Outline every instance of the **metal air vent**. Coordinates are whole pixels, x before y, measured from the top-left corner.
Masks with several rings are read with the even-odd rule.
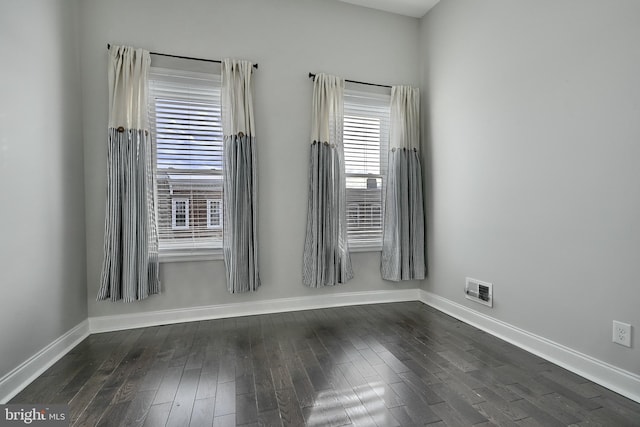
[[[492,284],[490,283],[467,277],[465,283],[465,297],[476,302],[492,307],[493,305],[493,299]]]

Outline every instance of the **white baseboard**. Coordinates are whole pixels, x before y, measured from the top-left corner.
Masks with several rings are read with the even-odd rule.
[[[640,403],[640,375],[629,372],[527,331],[491,317],[450,300],[420,289],[420,301],[455,318],[515,345],[540,357],[631,399]]]
[[[0,379],[0,404],[6,403],[40,375],[66,354],[89,335],[89,320],[85,320],[49,344],[20,365],[8,373]]]
[[[344,306],[394,302],[415,301],[419,300],[419,289],[400,290],[351,292],[311,296],[286,298],[256,301],[186,308],[109,316],[89,317],[89,326],[91,333],[105,332],[185,322],[254,315],[286,312]]]

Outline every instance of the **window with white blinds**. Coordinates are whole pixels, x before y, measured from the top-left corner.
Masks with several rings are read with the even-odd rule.
[[[213,253],[222,248],[222,224],[221,217],[222,195],[223,139],[221,119],[220,91],[221,81],[218,75],[164,69],[151,67],[149,79],[149,101],[150,121],[156,168],[157,216],[160,255],[173,256]]]
[[[381,250],[382,245],[383,215],[383,196],[386,183],[390,113],[390,96],[350,90],[346,89],[344,97],[344,117],[343,140],[345,164],[348,236],[350,248],[356,250]]]

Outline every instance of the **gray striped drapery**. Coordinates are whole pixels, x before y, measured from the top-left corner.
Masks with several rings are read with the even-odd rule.
[[[310,159],[307,227],[303,259],[303,285],[316,288],[341,284],[353,278],[353,274],[347,239],[346,208],[346,191],[342,142],[343,116],[343,99],[344,81],[334,76],[317,74],[314,81],[312,127],[312,139]]]
[[[257,184],[256,169],[254,163],[257,158],[254,138],[247,135],[240,136],[234,135],[225,137],[224,144],[224,201],[223,205],[224,217],[224,256],[227,274],[227,285],[229,293],[237,293],[257,290],[261,286],[258,267],[257,216]]]
[[[107,194],[104,236],[104,256],[99,289],[97,299],[130,302],[143,299],[160,291],[158,268],[158,242],[155,218],[155,207],[153,193],[153,174],[151,145],[147,129],[147,113],[146,108],[147,78],[150,59],[148,51],[121,46],[112,46],[109,52],[109,96],[110,106],[107,153]]]
[[[385,211],[381,273],[384,279],[393,281],[408,280],[419,280],[425,278],[424,228],[424,216],[422,190],[422,175],[419,154],[416,150],[403,148],[398,150],[394,148],[389,152],[387,189],[385,201]]]
[[[227,277],[227,288],[230,293],[236,293],[256,291],[261,285],[259,274],[258,253],[257,159],[252,96],[252,78],[253,67],[251,62],[226,59],[222,62],[222,117],[224,138],[223,199],[223,248]]]
[[[150,164],[151,150],[149,139],[144,130],[119,130],[110,127],[108,142],[108,186],[105,225],[104,257],[101,278],[101,283],[97,299],[130,302],[143,299],[160,291],[158,267],[157,236],[155,228],[155,214],[153,208],[153,195]]]
[[[402,85],[392,87],[390,143],[391,148],[388,159],[388,174],[385,201],[385,212],[381,261],[381,274],[383,279],[395,281],[424,279],[426,275],[424,214],[422,182],[422,173],[419,152],[419,90]]]

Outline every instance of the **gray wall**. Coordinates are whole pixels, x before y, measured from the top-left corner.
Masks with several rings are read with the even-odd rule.
[[[0,5],[0,57],[2,61],[0,84],[0,206],[2,211],[0,225],[0,371],[1,377],[66,332],[87,318],[84,219],[83,156],[80,110],[80,89],[77,84],[80,74],[77,46],[78,38],[78,14],[76,2],[67,0],[4,0]]]
[[[501,0],[449,0],[440,2],[421,22],[422,83],[425,99],[426,146],[430,160],[428,225],[430,275],[424,289],[629,371],[640,374],[640,283],[640,77],[640,2],[633,0],[565,0],[523,1]],[[495,308],[491,309],[463,299],[465,275],[494,283]],[[613,319],[635,325],[633,350],[611,343]]]
[[[299,296],[323,295],[338,292],[418,288],[418,282],[397,285],[380,280],[378,252],[353,254],[355,278],[345,285],[330,289],[310,290],[301,284],[302,255],[305,225],[312,83],[306,75],[310,72],[327,72],[351,79],[390,84],[419,84],[418,44],[418,19],[389,14],[332,1],[264,0],[225,1],[87,0],[81,3],[81,45],[86,174],[87,276],[89,316],[97,316]],[[102,259],[105,192],[107,104],[106,43],[135,45],[154,51],[209,58],[236,57],[259,63],[259,69],[255,74],[255,107],[258,143],[259,215],[262,288],[255,294],[231,295],[226,292],[223,261],[166,263],[161,266],[163,294],[135,304],[95,302]]]

